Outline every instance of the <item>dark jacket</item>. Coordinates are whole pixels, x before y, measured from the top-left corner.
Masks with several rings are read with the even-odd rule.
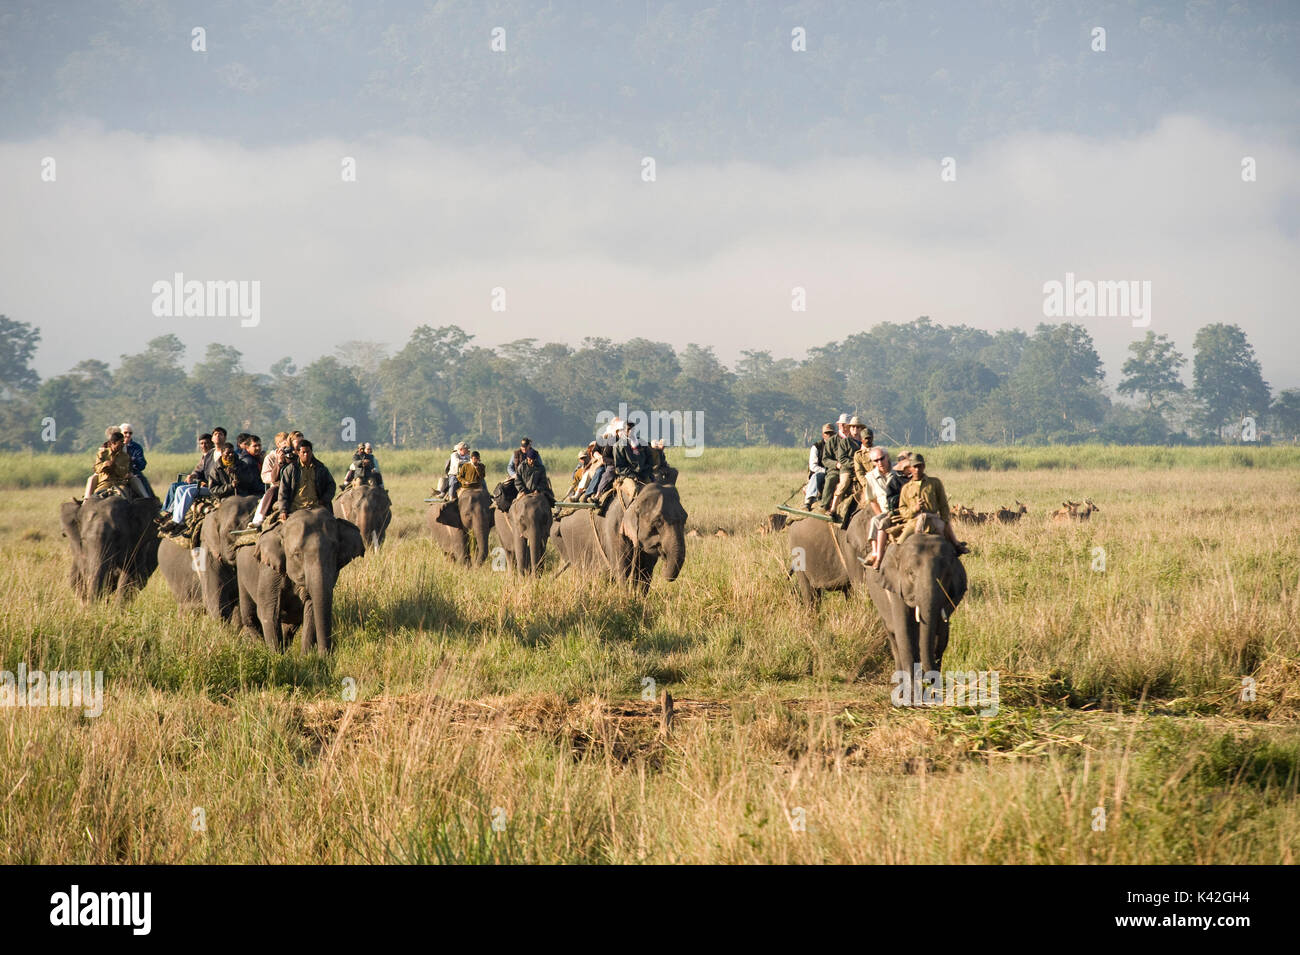
[[[130,460],[132,474],[140,474],[145,470],[147,463],[144,452],[141,445],[133,439],[125,444],[125,448]]]
[[[302,467],[296,459],[283,465],[280,472],[279,487],[276,506],[286,518],[291,513],[295,504],[295,498],[301,478]],[[323,462],[316,458],[314,465],[317,498],[320,506],[330,507],[336,488],[335,481]]]
[[[261,480],[260,473],[261,468],[260,463],[256,458],[248,454],[242,454],[236,459],[236,475],[235,490],[238,495],[261,495],[265,489]]]
[[[623,477],[631,477],[644,481],[649,479],[650,468],[649,457],[646,452],[646,448],[639,445],[633,447],[630,442],[624,441],[616,444],[614,456],[614,470],[616,475]]]
[[[208,487],[213,498],[222,499],[232,496],[237,492],[237,465],[228,468],[219,463],[208,480]]]
[[[542,492],[553,499],[550,485],[545,468],[539,464],[534,464],[526,459],[517,466],[514,482],[517,493],[522,494],[536,492]]]
[[[823,468],[826,466],[825,456],[827,439],[823,438],[822,440],[815,442],[812,447],[816,450],[816,463]],[[813,472],[809,470],[807,475],[811,476]]]
[[[897,510],[901,490],[908,479],[897,471],[891,471],[886,483],[886,498],[887,508],[891,511]]]
[[[203,454],[195,468],[189,474],[190,480],[205,484],[210,484],[213,470],[214,462],[219,460],[215,448]]]

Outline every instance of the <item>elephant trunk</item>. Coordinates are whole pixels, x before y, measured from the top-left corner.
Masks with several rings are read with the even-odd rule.
[[[919,617],[919,635],[918,646],[921,666],[924,672],[937,671],[941,664],[947,620],[948,602],[942,589],[932,580],[929,585],[918,589],[916,611]]]
[[[332,587],[324,568],[318,564],[314,564],[307,569],[305,576],[307,593],[311,603],[312,625],[314,631],[316,646],[321,655],[329,654],[332,644]]]
[[[662,553],[666,581],[674,581],[680,573],[684,565],[685,557],[685,543],[684,524],[673,523],[666,526],[662,535]]]

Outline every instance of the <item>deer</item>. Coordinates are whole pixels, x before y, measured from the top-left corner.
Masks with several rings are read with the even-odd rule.
[[[1022,504],[1019,500],[1015,500],[1016,507],[1014,510],[1004,506],[999,508],[995,515],[994,515],[998,521],[1005,524],[1019,521],[1021,517],[1028,513],[1026,506]]]

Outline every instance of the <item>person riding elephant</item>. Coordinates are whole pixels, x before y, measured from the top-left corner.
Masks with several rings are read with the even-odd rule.
[[[134,428],[129,422],[124,422],[117,428],[122,432],[125,442],[124,446],[131,463],[131,472],[134,478],[138,478],[143,492],[141,496],[146,497],[154,497],[154,492],[150,483],[144,472],[147,466],[147,461],[142,445],[134,439]]]
[[[360,530],[348,521],[336,517],[325,507],[297,508],[280,523],[262,533],[253,544],[239,548],[236,556],[240,623],[245,631],[262,637],[271,650],[285,651],[294,630],[301,625],[301,650],[305,654],[315,648],[322,657],[333,649],[333,602],[339,571],[365,552]]]
[[[123,433],[114,427],[107,430],[106,440],[98,449],[92,475],[87,481],[84,498],[88,499],[93,496],[112,492],[126,494],[129,488],[136,499],[150,498],[139,478],[132,474],[130,458],[125,449],[125,439]]]
[[[303,437],[298,443],[296,458],[281,468],[279,489],[275,506],[283,520],[298,510],[321,508],[330,509],[336,489],[335,481],[328,468],[314,456],[312,442]]]
[[[534,458],[524,457],[517,465],[513,481],[517,496],[535,493],[542,494],[550,504],[554,504],[554,494],[545,468],[541,463],[540,455]]]
[[[969,549],[966,544],[957,540],[953,526],[949,504],[943,484],[939,479],[927,475],[924,456],[918,452],[910,455],[912,478],[901,490],[899,500],[900,541],[918,531],[920,522],[926,519],[952,544],[959,554],[966,554]]]

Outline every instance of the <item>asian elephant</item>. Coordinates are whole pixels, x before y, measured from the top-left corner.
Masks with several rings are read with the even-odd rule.
[[[544,555],[551,531],[552,519],[552,505],[546,495],[540,492],[532,492],[517,496],[507,512],[494,509],[494,517],[497,534],[511,567],[525,574],[535,573]]]
[[[170,540],[160,540],[158,547],[158,569],[182,611],[204,610],[202,588],[198,568],[200,558],[190,547],[179,545]]]
[[[552,528],[552,537],[562,556],[575,567],[601,570],[612,575],[616,580],[632,582],[636,589],[644,593],[648,588],[656,564],[663,558],[665,579],[675,581],[685,562],[685,525],[688,515],[682,506],[675,486],[650,483],[642,486],[634,498],[625,505],[621,491],[616,493],[603,517],[596,517],[592,511],[577,510],[562,517]]]
[[[60,506],[60,518],[64,536],[68,539],[72,560],[70,579],[73,589],[84,602],[111,595],[126,599],[144,587],[157,565],[158,538],[153,520],[161,506],[155,497],[131,500],[116,494],[101,498],[92,496],[84,501],[67,501]]]
[[[789,542],[788,567],[801,597],[808,606],[815,606],[821,593],[827,591],[846,591],[861,584],[865,567],[862,561],[870,554],[871,544],[868,531],[871,515],[860,509],[852,517],[846,530],[836,524],[815,518],[797,520],[789,526]]]
[[[231,532],[246,527],[253,515],[259,501],[258,495],[228,497],[218,502],[217,507],[204,519],[199,532],[199,552],[196,558],[206,612],[214,619],[231,619],[238,601],[234,544],[230,536]]]
[[[864,567],[863,583],[889,633],[889,640],[897,671],[910,674],[918,663],[923,672],[940,671],[949,636],[950,618],[967,591],[967,576],[956,550],[941,534],[918,533],[888,547],[880,570]]]
[[[294,511],[286,520],[262,533],[254,544],[237,549],[239,614],[243,629],[261,635],[271,649],[286,650],[294,629],[301,625],[301,649],[308,654],[314,646],[322,656],[332,649],[332,614],[334,590],[340,569],[364,554],[364,542],[357,526],[321,508]]]
[[[334,500],[333,509],[335,516],[349,521],[358,527],[368,551],[383,545],[387,529],[391,521],[391,501],[386,488],[358,483],[346,489]]]
[[[480,484],[476,487],[459,489],[455,501],[435,504],[430,507],[428,521],[433,539],[446,553],[459,563],[470,563],[469,537],[472,532],[477,546],[472,561],[477,564],[485,563],[488,555],[488,538],[492,523],[490,512],[491,498],[486,488]]]

